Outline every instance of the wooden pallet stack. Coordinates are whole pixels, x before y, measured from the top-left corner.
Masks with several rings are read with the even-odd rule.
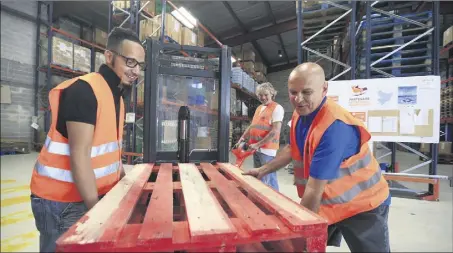
[[[283,252],[325,252],[327,236],[327,224],[325,220],[249,175],[244,177],[240,169],[228,163],[174,164],[138,164],[91,210],[57,240],[57,252],[77,252],[86,251],[95,252],[106,251],[127,252],[138,251],[171,252],[179,251],[194,252],[268,252],[272,251]]]

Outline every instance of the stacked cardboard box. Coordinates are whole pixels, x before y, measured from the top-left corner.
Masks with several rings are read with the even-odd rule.
[[[246,62],[248,61],[255,62],[255,55],[254,51],[250,50],[243,50],[242,55],[242,61]]]
[[[106,46],[108,35],[107,33],[98,28],[95,28],[95,36],[94,40],[96,44],[103,46]]]
[[[156,14],[156,4],[155,0],[149,0],[145,1],[141,1],[140,7],[142,8],[147,2],[149,3],[142,9],[147,12],[153,16]]]
[[[187,27],[183,27],[182,29],[181,44],[184,45],[193,46],[197,46],[197,34],[188,28]]]
[[[96,52],[95,55],[95,71],[98,71],[101,65],[104,64],[105,64],[106,60],[105,62],[105,57],[103,53]]]
[[[237,108],[236,104],[237,100],[236,99],[236,89],[232,88],[230,88],[230,114],[235,115],[236,115],[236,106]]]
[[[445,46],[449,44],[449,43],[453,41],[453,26],[451,26],[446,30],[444,31],[443,36],[443,46]]]
[[[239,67],[233,67],[232,70],[232,76],[231,74],[232,83],[237,84],[241,86],[242,86],[243,74],[244,73],[242,69]]]
[[[166,13],[165,20],[165,27],[166,35],[170,37],[175,41],[178,43],[181,43],[181,34],[182,26],[180,22],[173,17],[173,15]],[[160,27],[162,18],[161,15],[158,15],[154,17],[154,23],[158,26],[156,27]],[[160,36],[160,31],[163,29],[159,29],[158,35],[156,36]]]
[[[197,45],[200,47],[204,47],[205,43],[205,33],[201,30],[199,28],[197,35]]]
[[[130,7],[130,1],[128,0],[115,0],[117,1],[112,1],[114,6],[115,7],[123,9],[129,9]]]
[[[56,37],[52,37],[52,47],[51,51],[52,53],[51,64],[58,65],[66,68],[73,69],[73,58],[74,52],[73,47],[73,43],[63,39]],[[47,58],[48,60],[47,54],[48,56],[48,50],[47,46],[48,46],[47,38],[42,38],[40,43],[41,45],[41,65],[48,65]]]
[[[255,66],[254,62],[250,61],[246,61],[248,62],[243,62],[243,66],[245,71],[248,73],[254,73],[255,71]]]
[[[91,72],[91,50],[85,47],[77,45],[74,45],[74,49],[73,68],[74,70],[83,72],[87,73]]]
[[[152,19],[145,19],[140,21],[140,29],[139,36],[141,41],[143,41],[147,38],[152,36],[153,37],[157,37],[157,32],[154,34],[153,34],[155,30],[153,30],[159,28],[160,27],[155,27],[154,20]]]

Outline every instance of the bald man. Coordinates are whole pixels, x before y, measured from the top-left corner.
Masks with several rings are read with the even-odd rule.
[[[288,86],[289,98],[294,108],[294,112],[291,120],[290,143],[270,162],[257,169],[244,173],[260,178],[285,166],[292,161],[294,165],[295,184],[303,206],[320,215],[328,221],[328,245],[339,246],[342,234],[352,252],[390,252],[387,221],[388,217],[388,202],[390,197],[388,185],[382,174],[378,164],[368,146],[371,136],[361,121],[355,118],[346,110],[326,97],[328,86],[323,69],[316,63],[305,63],[296,67],[291,73],[288,80]]]

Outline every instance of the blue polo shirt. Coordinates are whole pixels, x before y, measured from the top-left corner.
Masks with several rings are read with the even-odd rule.
[[[310,176],[319,180],[332,180],[337,178],[341,163],[346,159],[356,154],[360,151],[360,133],[357,127],[349,125],[339,120],[337,120],[330,125],[323,135],[318,146],[315,151],[313,157],[310,167]],[[296,135],[297,145],[303,153],[307,133],[315,117],[327,99],[326,96],[319,107],[309,115],[300,117],[296,124]],[[390,195],[384,204],[389,205],[390,203]]]

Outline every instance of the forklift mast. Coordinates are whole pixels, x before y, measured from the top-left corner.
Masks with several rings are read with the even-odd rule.
[[[226,46],[219,48],[210,48],[180,45],[162,42],[151,38],[146,41],[146,57],[147,67],[145,71],[144,95],[143,158],[143,163],[176,163],[183,162],[194,163],[207,162],[212,163],[229,161],[229,147],[230,95],[231,49]],[[189,114],[185,113],[179,115],[190,115],[188,121],[178,120],[178,112],[181,110],[189,110]],[[182,128],[186,134],[189,143],[180,132]],[[182,51],[187,56],[180,56]]]

